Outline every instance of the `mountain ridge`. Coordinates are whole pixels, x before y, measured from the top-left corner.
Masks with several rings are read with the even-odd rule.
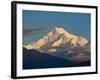
[[[52,55],[46,53],[42,53],[36,50],[32,49],[29,50],[23,47],[23,69],[33,69],[48,68],[56,68],[54,67],[58,68],[61,67],[59,68],[64,67],[73,67],[86,66],[90,66],[91,62],[90,64],[90,60],[86,61],[78,62],[74,60],[64,59],[56,56],[52,56]]]
[[[81,36],[76,36],[78,35],[71,34],[65,30],[61,27],[56,27],[41,39],[33,43],[31,43],[25,46],[24,47],[28,49],[37,49],[37,50],[42,48],[45,47],[43,48],[47,47],[45,48],[50,47],[67,46],[83,46],[88,43],[88,40]]]

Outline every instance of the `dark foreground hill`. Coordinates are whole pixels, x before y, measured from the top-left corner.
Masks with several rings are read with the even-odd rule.
[[[84,66],[90,66],[90,61],[82,62],[83,63],[78,63],[74,61],[63,59],[58,57],[52,56],[48,54],[42,53],[38,51],[33,49],[29,50],[28,50],[25,48],[23,48],[23,69],[35,69],[46,68],[50,68],[65,67],[69,67]]]

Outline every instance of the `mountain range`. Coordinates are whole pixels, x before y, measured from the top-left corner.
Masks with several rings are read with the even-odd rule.
[[[59,28],[60,27],[56,27],[41,39],[33,43],[31,43],[27,45],[24,46],[25,48],[30,49],[34,49],[38,50],[42,52],[56,52],[56,49],[61,48],[59,49],[64,48],[65,49],[69,47],[82,46],[86,45],[88,42],[88,40],[81,36],[79,36],[69,33],[61,27]]]
[[[91,52],[90,47],[90,41],[89,41],[85,38],[81,36],[75,35],[68,32],[61,27],[54,27],[56,28],[52,28],[54,29],[52,30],[46,35],[42,38],[33,43],[31,43],[27,45],[23,46],[23,69],[27,69],[40,68],[45,68],[62,67],[68,67],[85,66],[90,66],[91,64],[91,59],[90,55],[91,57],[90,50]]]

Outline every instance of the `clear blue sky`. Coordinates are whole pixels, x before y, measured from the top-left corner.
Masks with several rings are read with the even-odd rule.
[[[90,26],[91,15],[88,13],[77,13],[61,12],[57,12],[41,11],[25,10],[23,10],[23,31],[25,34],[23,36],[23,43],[25,44],[36,41],[37,40],[41,38],[54,28],[56,26],[60,26],[64,28],[67,32],[72,33],[77,35],[82,36],[89,40],[90,40],[90,28],[91,24]]]

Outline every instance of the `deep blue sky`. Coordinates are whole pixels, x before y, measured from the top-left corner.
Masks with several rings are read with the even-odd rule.
[[[23,29],[27,31],[28,29],[32,29],[28,31],[32,31],[33,29],[33,33],[26,35],[23,36],[23,40],[24,44],[25,44],[36,41],[37,40],[41,38],[54,28],[56,26],[60,26],[64,28],[67,32],[72,33],[77,35],[82,36],[89,40],[90,40],[90,22],[91,18],[90,20],[91,15],[88,13],[78,13],[62,12],[57,12],[41,11],[25,10],[23,10]],[[34,30],[36,30],[36,32],[34,35]],[[43,27],[43,31],[42,29]]]

